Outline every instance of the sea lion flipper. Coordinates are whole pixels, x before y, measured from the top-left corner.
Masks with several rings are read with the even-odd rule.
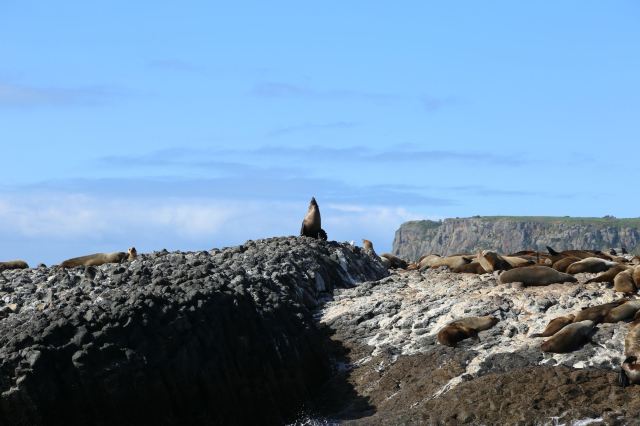
[[[532,338],[545,337],[540,333],[535,333],[533,334],[532,334],[528,337]]]
[[[318,237],[321,241],[322,240],[326,241],[328,237],[326,231],[323,230],[325,229],[320,229],[318,233]]]
[[[627,386],[629,385],[629,380],[627,375],[623,368],[620,368],[619,372],[618,373],[618,383],[623,389]]]
[[[555,250],[548,246],[546,246],[546,248],[549,254],[553,256],[554,256],[561,254],[555,251]]]

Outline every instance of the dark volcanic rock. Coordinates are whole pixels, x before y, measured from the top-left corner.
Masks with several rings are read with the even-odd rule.
[[[338,287],[346,288],[363,281],[376,280],[388,275],[381,264],[354,247],[302,237],[288,237],[246,242],[243,246],[208,252],[186,253],[159,252],[141,256],[131,263],[64,270],[43,268],[0,273],[1,302],[0,329],[0,425],[83,424],[107,425],[152,424],[157,425],[192,424],[278,424],[292,417],[318,386],[328,378],[331,371],[324,335],[316,328],[310,311]]]

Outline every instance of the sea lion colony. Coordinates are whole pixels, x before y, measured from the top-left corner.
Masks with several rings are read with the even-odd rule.
[[[578,282],[573,273],[601,273],[587,282],[613,282],[614,290],[627,296],[634,295],[640,287],[640,260],[637,255],[632,257],[625,251],[621,257],[612,249],[607,253],[597,250],[567,250],[558,252],[547,246],[547,253],[528,250],[506,255],[487,250],[475,254],[459,254],[448,256],[433,254],[424,255],[416,262],[410,263],[390,253],[376,254],[371,241],[363,239],[363,251],[376,258],[388,268],[421,271],[431,268],[447,268],[453,272],[479,274],[500,272],[499,283],[521,283],[525,286],[541,286],[555,283]],[[541,333],[531,334],[531,338],[546,337],[540,347],[543,352],[569,352],[583,345],[595,331],[598,323],[625,321],[633,318],[625,343],[625,359],[621,367],[619,381],[623,387],[631,383],[640,383],[640,307],[640,299],[621,299],[614,302],[587,308],[577,313],[554,318]],[[468,317],[454,320],[438,331],[437,338],[440,344],[455,347],[458,342],[471,337],[477,339],[479,332],[493,327],[498,321],[494,316]],[[99,253],[68,259],[59,264],[62,269],[82,266],[97,266],[109,263],[120,263],[136,259],[138,251],[133,246],[127,252]],[[326,240],[328,236],[321,226],[320,209],[313,196],[301,226],[300,236]],[[21,260],[0,262],[0,270],[29,268],[27,263]]]
[[[625,343],[625,359],[620,368],[619,383],[623,386],[640,382],[640,299],[631,299],[640,287],[640,266],[637,258],[624,253],[621,257],[613,249],[608,253],[596,250],[567,250],[558,252],[547,246],[547,252],[523,251],[507,255],[501,255],[493,251],[482,251],[476,254],[459,254],[448,256],[433,254],[424,255],[417,261],[402,268],[398,259],[391,264],[386,259],[382,262],[389,267],[423,271],[427,269],[444,267],[455,273],[467,273],[480,274],[497,272],[500,283],[520,283],[524,286],[541,286],[557,283],[578,283],[575,274],[584,273],[599,274],[586,282],[601,282],[613,284],[613,291],[621,293],[626,297],[613,302],[589,307],[577,312],[552,319],[542,332],[530,335],[531,338],[547,338],[539,345],[543,352],[563,353],[570,352],[585,344],[598,329],[598,324],[632,320]],[[438,331],[437,338],[440,344],[455,347],[457,343],[468,338],[478,339],[478,332],[491,328],[498,320],[492,317],[467,317],[452,321]]]

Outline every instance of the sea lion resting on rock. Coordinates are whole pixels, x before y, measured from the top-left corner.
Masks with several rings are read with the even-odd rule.
[[[571,282],[577,282],[577,279],[571,275],[560,272],[547,266],[536,265],[534,266],[529,266],[512,269],[504,272],[499,276],[499,281],[502,283],[522,282],[526,286],[546,285],[554,283]]]
[[[568,256],[556,261],[552,263],[552,268],[560,272],[566,272],[567,268],[572,264],[581,260],[580,258],[573,256]]]
[[[617,265],[617,263],[612,261],[607,260],[595,257],[589,257],[574,263],[573,263],[567,267],[566,272],[570,274],[583,273],[587,272],[592,273],[604,272],[610,268]]]
[[[306,236],[323,240],[327,240],[327,235],[325,231],[321,228],[321,219],[319,207],[314,197],[313,196],[309,204],[308,210],[303,220],[300,233],[301,236]]]
[[[635,294],[637,290],[636,286],[633,279],[632,270],[626,270],[617,274],[614,279],[614,291],[621,292],[627,294]]]
[[[635,314],[640,311],[640,300],[636,299],[637,300],[630,300],[610,310],[605,317],[603,321],[605,323],[614,323],[627,320],[633,318]]]
[[[545,352],[562,353],[570,352],[577,348],[588,340],[591,332],[595,326],[594,322],[590,320],[583,320],[585,321],[575,322],[564,327],[550,338],[541,344],[541,350]]]
[[[632,278],[636,286],[636,287],[640,286],[640,266],[635,266],[632,273]]]
[[[586,281],[586,283],[601,282],[608,282],[613,283],[616,276],[621,272],[628,269],[628,267],[621,265],[617,265],[612,267],[608,270],[595,277],[590,279]]]
[[[458,342],[467,338],[472,337],[478,339],[478,332],[492,328],[498,321],[498,319],[492,316],[483,316],[479,317],[469,317],[454,321],[448,324],[439,331],[437,337],[439,343],[448,346],[455,347]]]
[[[552,336],[567,325],[572,323],[576,315],[570,314],[565,316],[561,316],[553,319],[547,325],[542,333],[536,333],[529,336],[531,337],[548,337]]]
[[[131,261],[137,257],[137,252],[134,246],[128,249],[128,253],[123,252],[105,253],[100,253],[69,259],[62,262],[60,266],[63,268],[70,268],[80,266],[99,266],[108,263],[120,263],[126,260]]]
[[[484,251],[480,253],[479,252],[476,259],[480,264],[484,270],[488,272],[492,272],[498,270],[508,270],[512,269],[512,265],[494,251]]]
[[[597,250],[567,250],[560,252],[555,251],[550,247],[548,246],[546,247],[552,262],[553,263],[565,257],[571,256],[576,257],[583,259],[590,257],[597,257],[610,260],[610,256],[607,255]]]
[[[472,261],[472,256],[464,255],[456,255],[452,256],[442,257],[432,259],[429,263],[429,268],[437,268],[442,266],[446,266],[452,270],[456,268],[464,265]]]
[[[392,254],[388,253],[383,253],[380,257],[382,262],[387,268],[394,269],[407,269],[408,263],[402,259]]]
[[[17,269],[25,269],[29,267],[27,263],[25,261],[19,260],[14,260],[12,261],[0,262],[0,271],[6,270]]]
[[[478,275],[487,273],[487,272],[478,261],[473,261],[473,262],[462,265],[458,267],[452,269],[453,272],[460,273],[469,273],[478,274]]]
[[[427,255],[421,256],[421,257],[418,261],[418,266],[420,270],[424,270],[430,268],[432,264],[435,260],[443,258],[439,255],[435,254],[429,254],[431,255]]]
[[[586,320],[590,320],[597,324],[603,321],[608,314],[615,308],[628,301],[625,299],[621,299],[616,301],[599,305],[594,306],[585,308],[580,311],[575,315],[574,322],[578,322]]]
[[[640,383],[640,363],[638,363],[638,357],[640,357],[640,321],[635,321],[629,324],[629,330],[625,339],[625,359],[622,364],[618,379],[621,386],[624,387],[630,384],[635,384]]]

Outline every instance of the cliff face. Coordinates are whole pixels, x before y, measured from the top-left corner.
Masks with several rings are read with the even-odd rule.
[[[405,259],[416,260],[423,254],[435,253],[445,255],[460,253],[472,253],[482,249],[495,249],[502,253],[509,253],[527,249],[545,249],[546,244],[558,250],[577,248],[606,250],[612,247],[626,247],[630,253],[640,251],[640,219],[533,217],[474,217],[459,219],[446,219],[440,222],[430,220],[405,222],[396,232],[393,244],[393,253]]]

